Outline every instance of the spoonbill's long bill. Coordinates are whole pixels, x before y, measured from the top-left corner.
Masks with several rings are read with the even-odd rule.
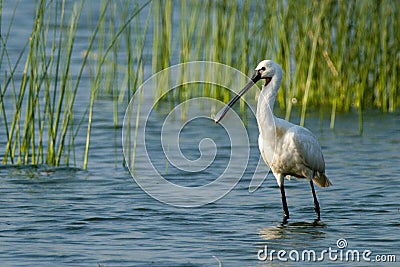
[[[284,214],[282,222],[286,223],[289,216],[289,212],[286,200],[284,185],[284,178],[289,178],[292,176],[296,178],[304,178],[308,180],[310,184],[314,202],[314,207],[318,222],[320,219],[320,209],[314,187],[314,183],[321,187],[329,187],[331,183],[325,174],[325,164],[321,148],[315,136],[306,128],[296,125],[274,116],[272,112],[274,104],[282,79],[282,69],[278,64],[271,60],[264,60],[259,63],[251,80],[215,117],[215,122],[218,123],[239,98],[245,94],[255,83],[261,79],[266,80],[258,99],[257,110],[256,116],[259,130],[259,137],[258,141],[261,154],[265,162],[271,169],[276,179],[280,189]]]

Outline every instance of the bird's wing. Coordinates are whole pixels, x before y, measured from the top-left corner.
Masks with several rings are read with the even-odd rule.
[[[303,160],[303,164],[307,166],[312,170],[324,173],[325,169],[325,164],[321,148],[315,136],[306,128],[295,125],[288,130],[293,133],[292,138],[293,143],[296,148],[296,153],[298,153],[300,158]]]

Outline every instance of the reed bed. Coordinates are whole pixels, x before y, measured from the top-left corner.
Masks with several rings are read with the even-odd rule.
[[[157,1],[160,10],[154,15],[158,26],[154,28],[154,47],[158,47],[153,53],[153,73],[166,67],[166,62],[175,63],[197,60],[209,60],[223,63],[236,68],[251,76],[251,70],[261,59],[270,58],[279,63],[285,72],[282,87],[278,95],[279,107],[286,112],[285,118],[289,120],[292,114],[293,104],[300,111],[300,124],[304,126],[308,110],[318,111],[322,114],[330,114],[330,124],[333,129],[337,112],[357,111],[359,115],[360,134],[362,131],[362,115],[366,108],[380,109],[383,113],[396,111],[400,100],[398,87],[400,60],[399,27],[400,4],[395,1],[241,1],[211,1],[201,2],[191,1],[179,4],[175,3],[176,8],[167,8],[171,1]],[[204,85],[204,95],[227,101],[231,94],[226,90],[211,90]],[[172,26],[175,17],[180,17],[180,26]],[[181,36],[180,42],[171,42],[171,36]],[[157,38],[164,35],[166,42],[157,43]]]
[[[117,87],[117,72],[120,72],[117,59],[117,53],[126,53],[138,58],[136,67],[130,59],[121,74],[127,77],[125,82],[135,88],[140,80],[139,76],[143,63],[140,59],[142,55],[138,45],[131,43],[130,36],[144,34],[134,31],[129,27],[134,19],[151,1],[145,2],[132,8],[129,1],[122,1],[117,4],[110,1],[102,1],[99,12],[92,26],[86,49],[82,53],[80,65],[72,65],[72,58],[81,16],[86,1],[77,2],[67,8],[66,1],[48,1],[42,0],[37,2],[33,22],[33,29],[25,47],[14,64],[10,60],[7,48],[8,34],[15,18],[13,14],[6,35],[2,35],[2,51],[0,60],[1,68],[4,73],[4,81],[1,86],[1,110],[7,140],[2,162],[6,164],[47,164],[57,166],[61,164],[69,165],[72,155],[76,166],[75,147],[75,136],[85,127],[87,132],[83,155],[83,160],[78,160],[83,169],[87,169],[94,104],[99,90],[110,90],[117,105],[119,94],[132,94]],[[75,118],[76,112],[75,100],[83,78],[89,80],[90,90],[86,110],[80,119]],[[128,41],[122,52],[117,50],[124,34]],[[26,59],[22,72],[22,78],[15,74],[24,58]],[[119,10],[125,10],[120,19],[116,20]],[[71,67],[77,68],[78,72],[72,73]],[[90,72],[88,77],[84,77],[86,71]],[[100,86],[103,81],[109,86]],[[6,98],[14,103],[5,103]],[[114,117],[119,113],[116,109]],[[14,10],[18,8],[17,2]]]
[[[396,1],[293,1],[182,1],[160,0],[131,2],[126,0],[116,1],[101,1],[96,10],[91,8],[94,2],[36,1],[31,35],[17,56],[10,57],[8,42],[12,35],[14,21],[20,19],[15,11],[20,7],[17,1],[10,20],[5,24],[2,19],[4,0],[0,0],[0,22],[1,42],[0,63],[1,77],[0,90],[1,134],[6,139],[2,163],[7,164],[78,164],[87,169],[89,158],[92,123],[96,115],[94,107],[100,94],[109,95],[114,106],[113,119],[116,130],[121,123],[120,114],[143,79],[152,73],[145,73],[146,66],[153,73],[178,63],[199,60],[214,61],[229,65],[251,76],[251,70],[261,59],[271,58],[281,65],[285,74],[278,96],[279,108],[285,112],[285,119],[290,120],[294,113],[300,115],[300,124],[304,125],[311,110],[330,117],[330,128],[334,128],[337,112],[357,111],[359,115],[359,129],[362,134],[364,110],[369,108],[378,109],[384,113],[397,111],[400,100],[399,90],[400,64],[399,29],[400,3]],[[203,85],[195,92],[184,87],[176,94],[164,98],[172,103],[183,102],[195,94],[216,98],[225,102],[232,96],[229,91],[215,86]],[[87,20],[89,31],[84,51],[80,51],[80,64],[72,60],[76,53],[77,37],[83,17]],[[81,130],[86,132],[86,140],[81,158],[77,163],[75,138]],[[75,101],[80,90],[89,91],[85,112],[77,113]],[[255,98],[258,92],[254,89],[246,98]],[[154,97],[164,95],[162,86]],[[245,111],[245,104],[241,101],[241,109]],[[82,89],[82,81],[88,85]]]

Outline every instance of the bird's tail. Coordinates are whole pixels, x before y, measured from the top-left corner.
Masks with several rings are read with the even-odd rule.
[[[320,187],[328,187],[332,184],[328,178],[324,173],[316,173],[313,178],[313,182]]]

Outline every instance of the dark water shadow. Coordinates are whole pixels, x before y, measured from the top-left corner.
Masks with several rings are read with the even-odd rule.
[[[3,170],[13,170],[11,169],[20,170],[54,170],[52,171],[60,170],[79,171],[83,171],[83,169],[82,168],[67,166],[66,165],[54,166],[45,164],[41,164],[35,165],[36,164],[20,165],[11,164],[7,164],[5,165],[0,165],[0,171]]]
[[[0,177],[6,177],[13,178],[20,177],[18,178],[39,179],[52,179],[63,177],[76,177],[78,173],[86,173],[88,172],[80,168],[67,166],[54,166],[42,164],[40,165],[4,165],[0,166]]]

